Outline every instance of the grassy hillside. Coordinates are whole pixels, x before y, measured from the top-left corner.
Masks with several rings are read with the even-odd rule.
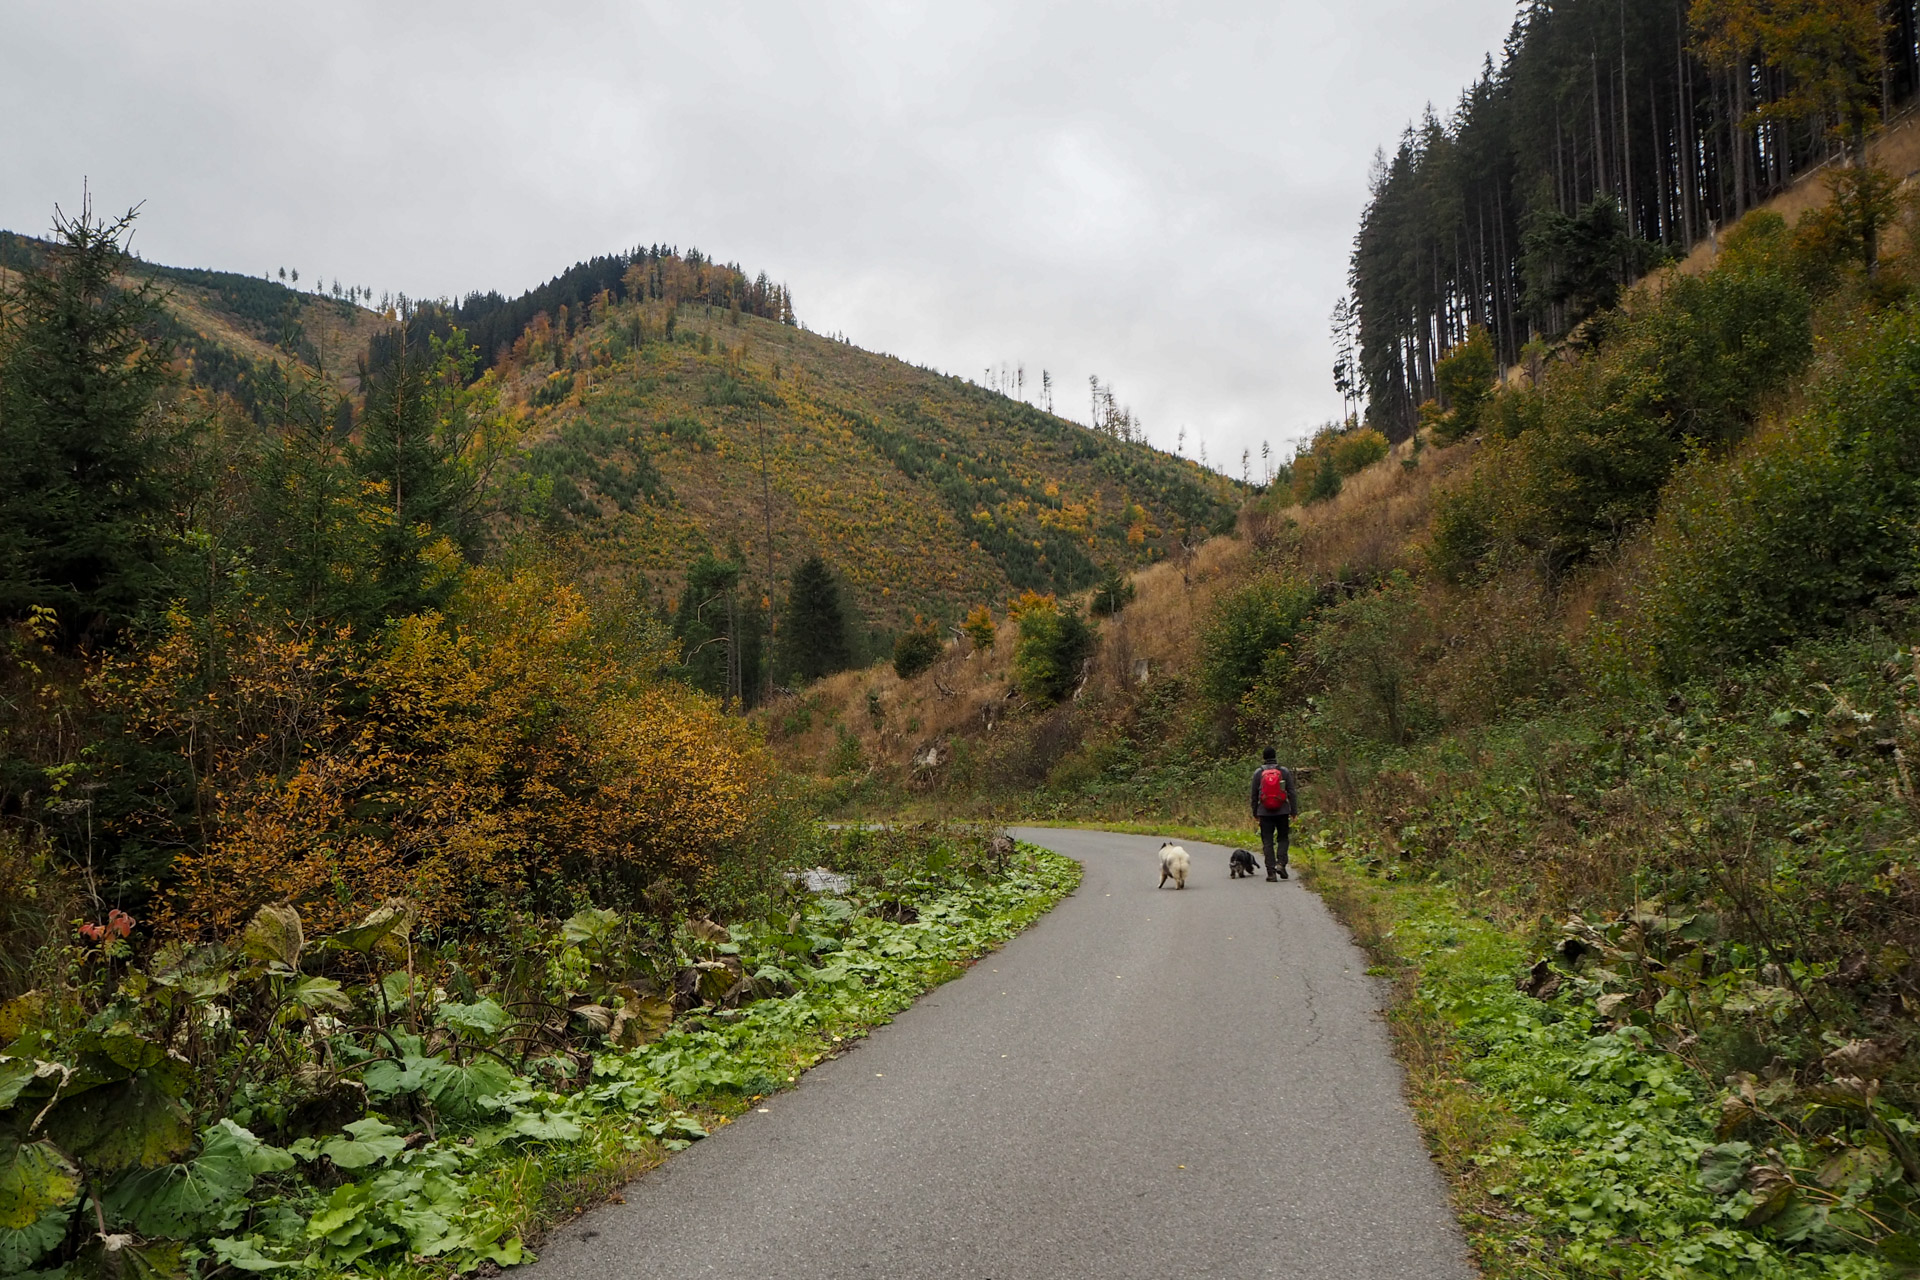
[[[1190,462],[1089,429],[965,382],[768,319],[702,304],[635,303],[611,305],[568,338],[539,323],[494,371],[510,402],[526,407],[526,454],[518,465],[513,507],[524,519],[579,532],[594,559],[613,559],[670,580],[700,553],[737,545],[752,577],[764,580],[770,531],[775,580],[818,552],[845,579],[868,622],[890,630],[922,613],[954,622],[971,604],[997,603],[1020,590],[1073,591],[1092,585],[1103,567],[1147,564],[1231,522],[1241,487]]]
[[[182,372],[193,385],[232,398],[257,416],[266,371],[274,364],[322,373],[341,395],[358,395],[365,352],[372,337],[392,327],[391,317],[344,299],[302,290],[271,280],[225,271],[130,262],[126,281],[151,280],[165,303],[158,334],[172,344]],[[48,244],[43,240],[0,230],[0,266],[13,273],[35,268],[44,260]]]

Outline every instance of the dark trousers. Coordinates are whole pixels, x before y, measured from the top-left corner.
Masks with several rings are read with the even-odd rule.
[[[1269,874],[1273,874],[1280,868],[1288,865],[1289,831],[1290,818],[1286,815],[1269,816],[1263,815],[1258,817],[1266,869]]]

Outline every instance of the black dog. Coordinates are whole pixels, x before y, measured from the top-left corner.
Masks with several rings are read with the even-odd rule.
[[[1234,849],[1230,855],[1230,878],[1253,877],[1256,868],[1255,855],[1244,849]]]

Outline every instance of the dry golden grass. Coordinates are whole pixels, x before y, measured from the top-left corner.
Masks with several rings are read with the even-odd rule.
[[[1466,464],[1475,451],[1470,441],[1446,447],[1428,446],[1415,456],[1411,441],[1403,441],[1385,459],[1348,478],[1335,498],[1305,506],[1290,506],[1269,515],[1250,508],[1242,523],[1242,534],[1257,546],[1265,539],[1276,538],[1290,521],[1298,537],[1296,557],[1300,568],[1323,582],[1341,581],[1403,569],[1412,572],[1422,567],[1426,534],[1439,485]]]
[[[1256,502],[1243,510],[1235,535],[1209,539],[1131,574],[1136,597],[1119,615],[1099,622],[1100,639],[1079,697],[1105,699],[1154,680],[1191,672],[1215,598],[1243,582],[1262,556],[1297,538],[1292,553],[1303,569],[1324,582],[1418,567],[1438,485],[1470,459],[1473,446],[1429,447],[1414,456],[1410,442],[1403,442],[1386,459],[1349,478],[1339,495],[1329,501],[1267,512]],[[799,695],[782,697],[761,714],[781,755],[795,765],[827,772],[839,752],[841,731],[857,736],[864,766],[911,771],[931,748],[943,763],[955,738],[989,739],[1009,726],[1023,708],[1011,691],[1011,668],[1018,626],[1003,618],[992,649],[975,654],[966,641],[953,641],[935,667],[910,681],[900,680],[887,662],[825,678]]]

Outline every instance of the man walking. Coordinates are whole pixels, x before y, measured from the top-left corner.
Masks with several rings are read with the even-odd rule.
[[[1275,748],[1267,746],[1263,753],[1263,762],[1253,775],[1251,791],[1252,814],[1259,825],[1268,881],[1288,880],[1289,818],[1298,811],[1294,771],[1277,765]]]

